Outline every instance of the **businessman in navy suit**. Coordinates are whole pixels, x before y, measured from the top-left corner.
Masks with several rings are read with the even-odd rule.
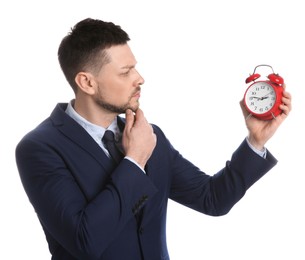
[[[207,175],[186,159],[174,148],[158,126],[149,124],[139,106],[141,87],[144,81],[136,68],[136,60],[128,44],[129,36],[120,27],[110,23],[88,18],[79,22],[61,42],[58,52],[59,61],[64,74],[75,94],[75,98],[68,103],[58,103],[49,117],[22,138],[16,149],[16,160],[22,182],[27,195],[36,212],[45,233],[52,259],[61,260],[79,259],[120,260],[150,260],[169,259],[166,241],[166,219],[167,203],[169,198],[195,210],[213,216],[219,216],[228,213],[234,204],[242,198],[248,188],[272,168],[278,162],[265,147],[266,143],[289,114],[291,107],[291,95],[285,91],[281,108],[283,113],[273,120],[261,121],[252,117],[242,108],[249,133],[223,168],[213,175]],[[107,130],[112,131],[119,150],[123,153],[123,158],[116,162],[103,137]]]

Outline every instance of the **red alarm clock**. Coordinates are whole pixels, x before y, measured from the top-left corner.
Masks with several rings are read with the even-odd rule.
[[[279,74],[275,74],[272,67],[268,65],[259,65],[255,67],[253,74],[246,79],[246,83],[254,82],[247,89],[244,95],[244,99],[243,100],[246,108],[251,115],[259,119],[266,120],[271,120],[283,112],[279,107],[282,102],[282,97],[284,80]],[[267,80],[255,81],[260,78],[260,74],[255,73],[257,68],[263,66],[270,67],[273,73],[268,75]]]

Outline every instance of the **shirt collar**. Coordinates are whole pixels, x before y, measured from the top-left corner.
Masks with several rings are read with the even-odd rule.
[[[99,143],[100,143],[103,136],[106,130],[110,130],[114,132],[116,141],[120,140],[121,136],[122,135],[120,131],[117,123],[117,119],[113,120],[113,121],[107,129],[103,127],[93,124],[84,118],[75,111],[73,107],[74,100],[71,100],[68,104],[68,105],[65,112],[78,123],[91,135],[93,139]]]

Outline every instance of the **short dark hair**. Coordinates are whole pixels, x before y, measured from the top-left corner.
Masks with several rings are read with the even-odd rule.
[[[130,40],[128,34],[117,25],[111,22],[106,22],[96,19],[87,18],[77,23],[65,37],[61,41],[58,51],[58,59],[62,70],[67,80],[76,93],[77,87],[75,80],[76,75],[81,71],[85,71],[89,70],[98,72],[103,65],[109,62],[109,59],[106,54],[105,50],[113,46],[125,44]]]

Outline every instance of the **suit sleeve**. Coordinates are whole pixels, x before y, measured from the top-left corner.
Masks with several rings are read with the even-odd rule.
[[[73,171],[67,167],[65,161],[51,144],[37,139],[36,136],[27,136],[18,145],[16,149],[16,160],[21,179],[26,192],[45,230],[60,244],[73,255],[79,259],[98,259],[104,251],[115,238],[124,228],[127,223],[133,218],[135,213],[144,205],[146,200],[150,199],[157,191],[155,186],[139,168],[127,159],[124,159],[116,169],[112,172],[108,182],[92,200],[88,200],[82,191],[73,175]],[[91,174],[89,169],[87,174]],[[49,248],[51,251],[56,249]]]
[[[266,159],[265,159],[256,154],[248,145],[245,139],[233,154],[231,160],[226,162],[224,168],[214,175],[208,175],[184,158],[169,144],[172,156],[172,181],[170,197],[177,202],[203,213],[214,216],[224,215],[229,212],[232,207],[241,199],[249,188],[275,165],[277,161],[268,150]]]

